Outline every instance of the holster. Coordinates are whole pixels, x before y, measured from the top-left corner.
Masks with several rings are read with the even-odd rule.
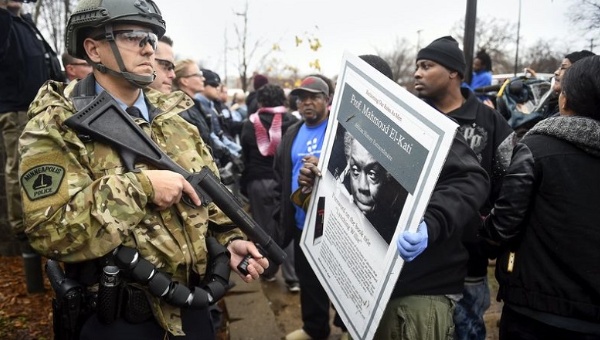
[[[144,322],[153,317],[152,309],[144,291],[131,285],[124,284],[118,287],[119,294],[111,294],[109,298],[98,299],[97,314],[100,321],[104,324],[110,324],[120,317],[129,323],[136,324]]]

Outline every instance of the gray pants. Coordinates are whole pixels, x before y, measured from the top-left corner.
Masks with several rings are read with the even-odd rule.
[[[276,239],[278,224],[273,217],[273,212],[277,210],[276,204],[278,193],[275,189],[276,185],[275,181],[271,179],[251,180],[247,185],[248,198],[250,203],[250,210],[253,218],[264,230],[268,235]],[[287,255],[286,259],[282,265],[282,273],[285,283],[298,282],[294,267],[294,249],[292,243],[284,249]],[[274,276],[280,267],[270,263],[269,268],[265,271],[264,276]]]

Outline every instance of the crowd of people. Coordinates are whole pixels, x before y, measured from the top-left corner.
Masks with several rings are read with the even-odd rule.
[[[175,59],[176,42],[165,34],[168,28],[154,1],[114,0],[78,3],[66,26],[66,52],[62,57],[64,79],[56,75],[48,48],[28,16],[21,13],[21,1],[0,0],[0,127],[7,157],[5,173],[9,223],[17,238],[33,252],[64,263],[65,275],[82,288],[81,307],[56,329],[81,339],[215,339],[214,281],[227,281],[231,270],[247,282],[258,279],[273,281],[279,268],[290,293],[300,293],[302,327],[286,336],[287,340],[324,339],[330,335],[331,301],[300,246],[309,198],[307,194],[321,173],[317,166],[323,148],[335,83],[320,73],[307,76],[289,93],[260,73],[252,76],[253,91],[229,96],[219,74],[188,59]],[[517,136],[507,121],[484,97],[474,95],[472,88],[489,85],[493,68],[486,51],[476,53],[471,84],[464,84],[467,62],[456,40],[446,35],[417,51],[414,94],[459,125],[458,129],[420,225],[414,232],[395,230],[388,221],[397,221],[407,193],[358,141],[341,131],[346,165],[338,176],[355,203],[389,244],[397,234],[395,247],[405,263],[374,336],[379,339],[486,339],[484,316],[491,299],[487,272],[490,259],[496,259],[496,278],[500,286],[498,297],[504,304],[499,331],[500,339],[600,339],[600,260],[597,200],[600,184],[600,57],[586,50],[568,54],[556,71],[553,90],[558,102],[523,136]],[[196,188],[180,174],[137,159],[134,169],[128,168],[128,155],[65,123],[83,109],[96,110],[98,98],[107,98],[163,152],[183,168],[196,172],[206,167],[248,203],[252,217],[288,254],[281,266],[271,263],[215,203],[202,202]],[[107,320],[105,299],[97,299],[112,268],[119,263],[122,249],[131,249],[148,267],[132,265],[118,274],[117,306]],[[376,55],[361,55],[361,59],[393,81],[391,65]],[[225,269],[216,260],[218,251],[231,254]],[[336,312],[333,322],[348,337],[347,329]],[[248,264],[246,273],[237,266],[244,258]],[[68,316],[58,303],[53,313]],[[163,283],[153,279],[158,272],[165,273]],[[382,193],[382,186],[399,188]],[[208,249],[213,239],[220,248]],[[189,308],[204,298],[202,307]]]

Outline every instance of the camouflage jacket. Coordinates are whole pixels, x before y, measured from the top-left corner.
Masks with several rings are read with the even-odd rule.
[[[137,248],[141,255],[162,271],[172,275],[174,281],[186,284],[192,271],[204,276],[207,261],[205,237],[214,236],[223,244],[229,240],[243,235],[214,204],[194,209],[182,203],[162,211],[153,210],[151,203],[153,188],[143,169],[153,169],[145,164],[135,164],[141,172],[126,172],[116,149],[94,141],[83,142],[76,133],[62,123],[76,112],[70,97],[76,82],[68,84],[48,82],[40,89],[28,112],[30,120],[21,136],[19,144],[21,156],[20,175],[26,231],[31,244],[43,256],[66,262],[79,262],[102,257],[121,244]],[[194,126],[188,123],[178,115],[192,105],[192,100],[180,91],[165,96],[151,89],[145,92],[149,110],[157,114],[151,123],[136,117],[136,122],[168,156],[188,171],[200,170],[206,164],[218,175],[216,165]],[[179,309],[155,298],[151,298],[155,316],[162,326],[175,335],[183,334]]]

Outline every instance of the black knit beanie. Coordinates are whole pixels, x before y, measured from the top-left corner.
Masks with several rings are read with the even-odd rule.
[[[451,70],[458,72],[461,78],[463,78],[466,68],[466,64],[463,52],[459,47],[457,41],[450,36],[445,36],[435,40],[427,46],[420,50],[417,55],[417,61],[424,59],[430,60],[442,65]]]

